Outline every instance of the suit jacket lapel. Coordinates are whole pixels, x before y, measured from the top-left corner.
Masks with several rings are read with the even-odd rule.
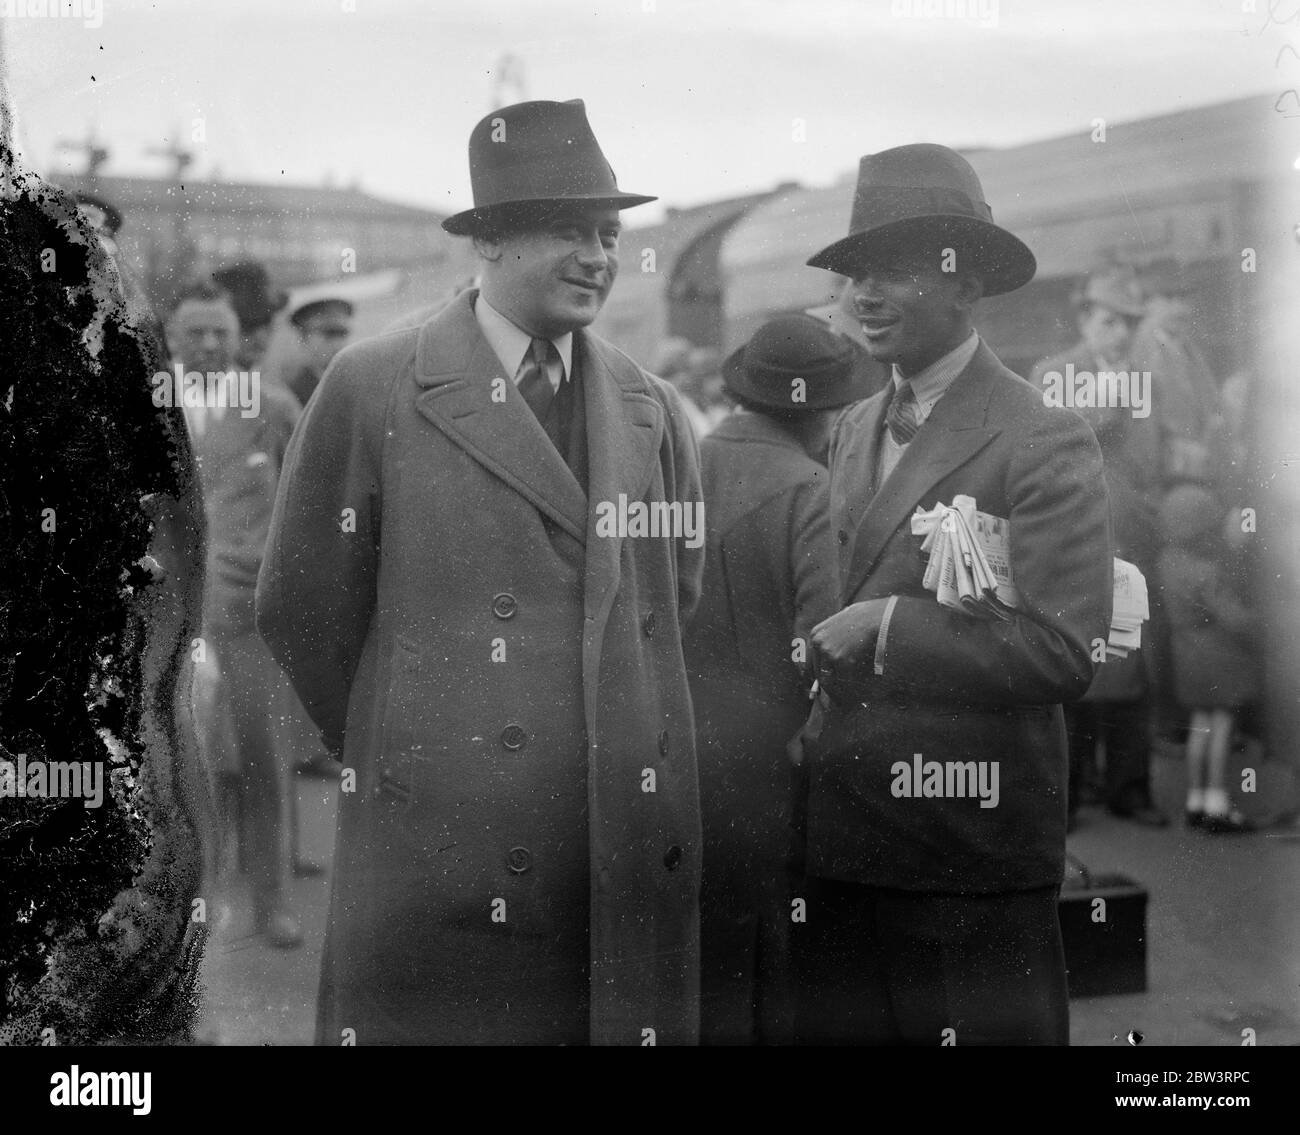
[[[921,503],[927,507],[936,502],[923,500],[930,489],[976,455],[1001,431],[987,425],[987,407],[1001,363],[982,341],[971,361],[954,381],[904,452],[897,465],[876,492],[865,508],[845,576],[844,600],[849,603],[871,571],[893,532]],[[874,473],[879,434],[873,439],[870,471]],[[876,430],[884,408],[875,418]]]
[[[602,503],[618,508],[620,493],[630,502],[641,499],[652,478],[664,430],[664,413],[641,374],[630,364],[621,365],[616,355],[612,360],[581,330],[574,336],[574,356],[582,370],[585,398],[590,505],[586,523],[587,568],[586,595],[589,608],[601,608],[611,588],[618,586],[622,536],[596,535],[597,509]]]
[[[848,592],[843,588],[849,573],[857,534],[869,505],[875,494],[875,476],[879,455],[883,422],[893,391],[892,380],[890,385],[869,399],[854,415],[838,444],[830,486],[832,522],[836,531],[845,533],[837,545],[842,602],[847,600]]]
[[[417,345],[416,383],[423,390],[416,396],[416,408],[452,441],[521,494],[576,539],[585,542],[587,531],[587,497],[577,479],[560,455],[480,331],[471,305],[477,291],[464,293],[423,327]]]

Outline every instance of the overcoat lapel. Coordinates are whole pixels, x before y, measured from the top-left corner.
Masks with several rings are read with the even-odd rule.
[[[511,376],[505,375],[498,357],[481,334],[471,304],[476,292],[464,293],[422,327],[417,345],[416,382],[423,389],[416,399],[416,408],[450,439],[491,472],[501,478],[579,542],[587,540],[587,495],[519,392]]]
[[[891,535],[919,504],[930,505],[936,502],[924,500],[928,491],[975,456],[1000,432],[999,428],[986,426],[988,404],[1000,363],[982,341],[971,361],[957,378],[905,450],[897,465],[867,503],[857,532],[845,578],[844,601],[850,603],[876,563]],[[874,472],[879,445],[879,425],[885,409],[883,399],[879,415],[873,415],[869,474]]]
[[[582,370],[585,398],[590,505],[586,521],[587,571],[585,588],[587,611],[601,625],[619,581],[622,535],[597,535],[598,508],[604,503],[617,509],[621,493],[630,502],[640,499],[651,482],[664,430],[663,412],[640,373],[629,363],[625,364],[616,355],[612,360],[581,330],[574,336],[574,356]]]

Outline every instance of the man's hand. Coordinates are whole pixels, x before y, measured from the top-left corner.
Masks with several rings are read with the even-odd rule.
[[[820,686],[835,700],[841,700],[850,686],[864,684],[870,677],[876,643],[888,599],[876,599],[850,605],[814,627],[810,637],[815,676]]]

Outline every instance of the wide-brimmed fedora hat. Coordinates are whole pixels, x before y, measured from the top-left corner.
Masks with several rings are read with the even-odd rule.
[[[753,404],[786,411],[811,411],[837,408],[868,397],[873,390],[855,370],[856,354],[853,343],[814,317],[804,314],[781,316],[761,326],[748,342],[726,358],[723,367],[724,384],[732,393]],[[804,379],[803,401],[794,400],[794,379]]]
[[[474,207],[445,218],[441,227],[455,235],[470,235],[485,219],[496,213],[529,205],[571,202],[627,208],[654,201],[657,197],[627,193],[618,188],[615,176],[589,125],[582,99],[563,101],[530,101],[495,110],[480,121],[471,133],[468,150]]]
[[[267,269],[259,261],[245,260],[212,271],[212,280],[230,293],[242,330],[247,331],[266,326],[288,302],[288,294],[282,290],[271,286]]]
[[[972,267],[982,278],[985,296],[1010,292],[1029,282],[1036,270],[1035,256],[1020,239],[994,223],[978,177],[969,163],[957,152],[937,144],[912,144],[861,157],[848,234],[808,259],[807,264],[854,278],[878,252],[922,241],[956,249],[958,267]]]

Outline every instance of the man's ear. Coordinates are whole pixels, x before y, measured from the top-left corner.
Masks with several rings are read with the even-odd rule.
[[[487,262],[494,263],[500,260],[503,253],[503,241],[491,234],[476,233],[471,238],[474,249],[479,257]]]
[[[958,306],[966,310],[973,308],[977,302],[983,298],[983,281],[979,276],[973,273],[967,273],[962,275],[958,283],[957,298]]]

